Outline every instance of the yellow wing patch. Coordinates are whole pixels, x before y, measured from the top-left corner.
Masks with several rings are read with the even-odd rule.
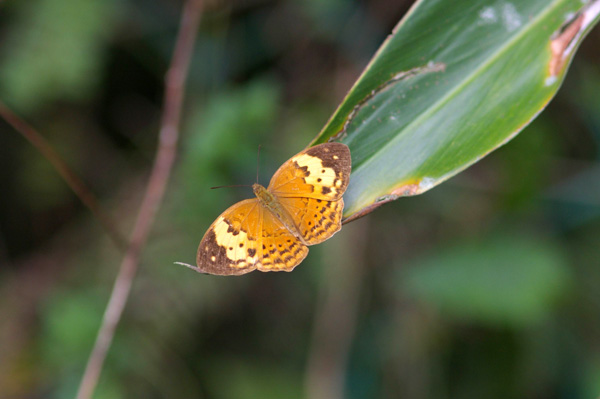
[[[331,201],[340,199],[345,191],[349,182],[351,167],[351,161],[349,149],[346,145],[338,143],[327,143],[306,149],[283,164],[274,175],[269,185],[268,190],[278,197],[304,197],[322,199]]]
[[[261,207],[258,199],[249,199],[235,204],[220,215],[207,231],[199,246],[197,254],[197,263],[199,271],[210,274],[227,275],[234,275],[243,274],[255,269],[260,261],[260,253]]]
[[[338,143],[325,143],[304,150],[283,164],[274,175],[267,189],[257,184],[253,187],[258,198],[242,201],[230,207],[211,225],[200,243],[197,254],[197,271],[217,275],[240,275],[257,269],[261,271],[291,271],[308,255],[308,245],[313,245],[324,241],[340,230],[343,207],[342,197],[348,185],[351,168],[350,151],[346,145]]]

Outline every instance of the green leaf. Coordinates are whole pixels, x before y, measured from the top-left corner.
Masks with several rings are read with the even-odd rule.
[[[464,243],[448,248],[408,266],[403,280],[409,295],[449,316],[483,323],[522,326],[535,323],[547,317],[558,299],[568,287],[570,278],[565,258],[556,245],[537,237],[517,233],[500,235],[483,240]]]
[[[416,3],[383,44],[340,106],[312,144],[335,140],[349,144],[353,159],[353,170],[350,184],[345,196],[345,218],[360,216],[379,204],[404,196],[420,194],[456,174],[514,137],[543,109],[557,91],[578,45],[600,17],[600,1],[562,0],[522,0],[517,2],[466,0],[459,3],[442,0],[421,0]]]

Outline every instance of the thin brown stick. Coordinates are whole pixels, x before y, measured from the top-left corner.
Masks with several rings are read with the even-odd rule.
[[[0,101],[0,116],[19,133],[33,145],[52,165],[85,206],[87,206],[94,215],[118,248],[125,250],[127,246],[125,238],[121,235],[115,223],[112,222],[110,217],[103,210],[96,200],[94,194],[67,164],[53,148],[49,142],[34,128],[9,109],[5,104]]]
[[[137,270],[139,258],[165,191],[175,157],[179,133],[179,124],[185,84],[200,18],[202,6],[202,0],[189,0],[184,4],[180,26],[171,63],[166,75],[165,84],[164,104],[157,152],[153,168],[131,237],[130,245],[124,257],[93,349],[89,359],[77,393],[77,399],[87,399],[91,397],[100,375],[107,352],[112,342],[115,330],[120,319],[131,289],[132,282]]]

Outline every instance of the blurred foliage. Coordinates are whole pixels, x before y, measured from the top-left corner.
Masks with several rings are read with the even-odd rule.
[[[583,43],[562,89],[546,111],[513,141],[431,192],[384,206],[366,218],[349,224],[330,241],[312,248],[307,260],[292,273],[252,274],[237,279],[198,275],[172,262],[193,262],[197,244],[213,219],[233,202],[253,195],[248,187],[208,190],[215,185],[254,183],[258,145],[262,143],[259,180],[266,184],[275,168],[315,137],[375,51],[412,2],[332,0],[328,1],[241,1],[211,4],[203,17],[186,100],[178,164],[107,361],[95,398],[164,397],[202,397],[207,398],[308,397],[306,378],[315,356],[326,364],[319,384],[330,384],[341,374],[341,398],[590,398],[600,394],[600,185],[600,105],[597,94],[600,83],[600,34],[597,27]],[[155,149],[164,71],[171,54],[181,3],[143,0],[69,2],[64,0],[4,1],[0,14],[0,98],[35,125],[95,192],[125,233],[134,219]],[[0,123],[0,397],[72,398],[99,325],[121,256],[98,225],[40,155],[6,124]],[[335,342],[348,340],[349,349],[338,358],[331,352],[318,353],[319,330]],[[356,292],[344,291],[350,281],[357,281]],[[327,306],[333,317],[319,317]],[[355,316],[341,322],[342,313]]]
[[[112,31],[111,27],[115,22],[115,1],[95,0],[76,2],[65,0],[34,0],[18,7],[12,4],[14,16],[3,41],[2,67],[0,68],[1,94],[4,100],[22,112],[31,111],[45,103],[49,104],[63,100],[79,101],[84,100],[99,80],[105,58],[104,51],[109,38],[107,37]]]
[[[517,231],[510,234],[506,234],[481,240],[470,240],[463,244],[455,242],[450,248],[420,259],[418,264],[409,266],[404,291],[419,301],[438,308],[456,318],[470,320],[477,323],[523,326],[535,324],[548,317],[557,298],[564,293],[565,285],[568,281],[568,270],[564,255],[560,253],[559,248],[534,236],[528,236]]]

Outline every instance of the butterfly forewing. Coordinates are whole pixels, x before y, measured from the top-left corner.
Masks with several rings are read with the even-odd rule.
[[[268,190],[278,197],[305,197],[333,201],[341,198],[348,185],[351,168],[351,159],[349,150],[346,145],[338,143],[325,143],[307,149],[294,156],[279,168],[271,180]]]
[[[255,269],[260,262],[260,258],[262,222],[262,207],[257,198],[242,201],[232,206],[220,215],[206,233],[199,246],[197,254],[197,263],[199,271],[210,274],[227,275],[235,275],[247,273]]]

